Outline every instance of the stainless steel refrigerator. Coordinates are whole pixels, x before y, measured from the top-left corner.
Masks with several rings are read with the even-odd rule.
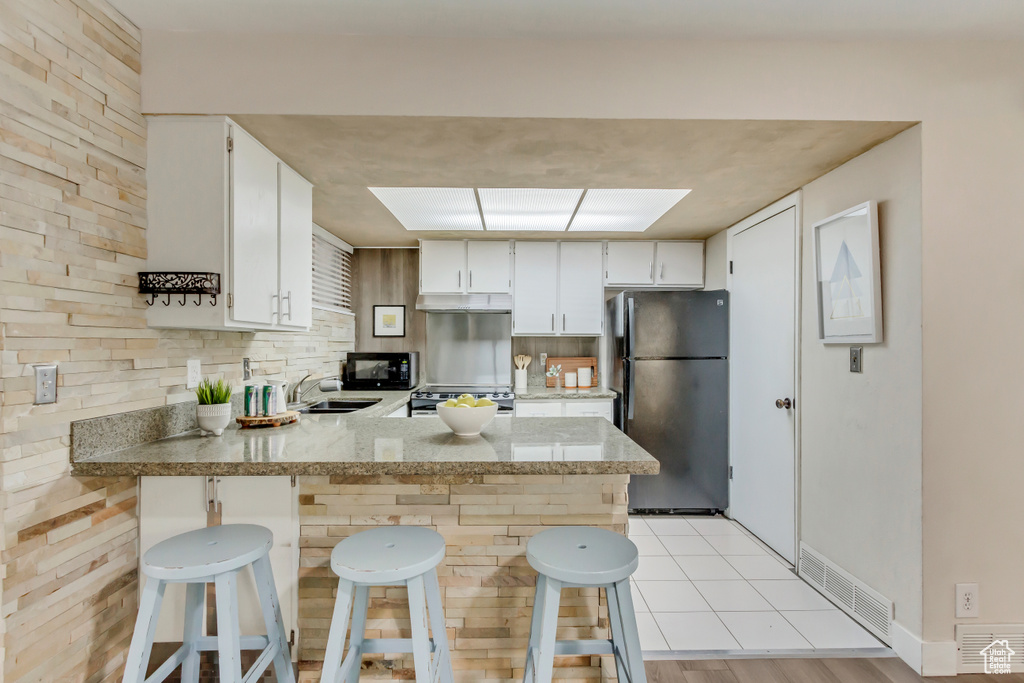
[[[629,510],[723,511],[728,505],[728,361],[729,339],[728,291],[624,291],[608,302],[606,328],[611,377],[610,385],[616,392],[616,425],[662,463],[659,475],[632,476],[629,486]]]

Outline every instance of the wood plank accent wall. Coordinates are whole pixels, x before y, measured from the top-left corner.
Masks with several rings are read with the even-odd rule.
[[[308,372],[335,373],[354,339],[353,317],[318,311],[310,334],[147,330],[144,297],[137,294],[137,272],[146,268],[146,122],[140,111],[140,31],[103,0],[1,0],[0,5],[0,419],[0,497],[3,531],[0,543],[1,681],[118,681],[135,619],[137,550],[136,479],[69,477],[69,423],[74,420],[193,399],[184,386],[186,359],[200,358],[205,373],[239,383],[242,356],[252,357],[260,374],[295,380]],[[58,403],[34,407],[32,363],[59,362]]]
[[[550,357],[598,357],[599,339],[592,337],[513,337],[512,344],[513,356],[520,354],[531,355],[532,361],[528,368],[528,384],[533,385],[543,385],[545,381],[545,373],[544,368],[540,361],[540,353],[545,352]]]
[[[481,476],[308,476],[299,478],[300,527],[299,622],[300,683],[313,683],[319,679],[338,581],[328,565],[331,551],[341,539],[376,526],[411,525],[433,528],[446,538],[446,556],[438,570],[456,680],[477,683],[505,683],[522,679],[536,577],[525,557],[526,544],[531,536],[550,526],[589,525],[626,533],[628,475],[483,475]],[[597,589],[570,588],[561,592],[559,639],[608,637],[607,605]],[[371,588],[367,638],[411,638],[405,588]],[[591,682],[614,679],[614,667],[604,657],[558,657],[554,679],[561,681]],[[363,680],[415,681],[411,655],[368,655],[363,662]]]
[[[356,248],[353,254],[353,307],[356,318],[356,335],[355,348],[359,351],[378,351],[382,352],[419,351],[423,363],[426,349],[426,313],[414,310],[419,288],[419,249],[388,249]],[[402,338],[373,338],[373,323],[372,310],[374,305],[406,305],[406,336]]]

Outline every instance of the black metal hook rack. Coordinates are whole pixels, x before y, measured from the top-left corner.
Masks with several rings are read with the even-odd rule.
[[[151,295],[146,303],[151,306],[155,304],[158,296],[166,296],[163,305],[171,306],[171,295],[182,295],[178,305],[185,306],[189,295],[196,295],[197,299],[193,303],[197,306],[202,306],[202,298],[205,294],[211,297],[211,305],[215,306],[217,297],[221,292],[220,274],[207,272],[139,272],[139,293]]]

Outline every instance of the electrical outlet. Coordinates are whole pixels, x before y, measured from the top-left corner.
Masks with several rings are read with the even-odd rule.
[[[194,389],[199,386],[201,379],[201,361],[198,359],[189,359],[187,362],[187,376],[186,389]]]
[[[965,583],[961,584],[956,584],[956,603],[955,616],[958,618],[977,618],[980,614],[980,606],[979,585],[976,583]]]
[[[540,353],[540,365],[542,369],[546,368],[546,362],[548,355],[548,354],[544,352]]]

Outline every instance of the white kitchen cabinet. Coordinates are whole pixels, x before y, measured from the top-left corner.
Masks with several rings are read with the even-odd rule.
[[[559,251],[558,318],[561,333],[567,335],[600,335],[603,331],[605,301],[602,283],[602,242],[561,242]]]
[[[568,399],[566,400],[515,400],[515,417],[602,417],[613,423],[613,399]]]
[[[211,499],[220,507],[222,524],[248,523],[268,527],[275,537],[269,556],[280,600],[286,633],[297,628],[299,527],[297,488],[291,485],[291,478],[286,476],[259,477],[140,476],[139,505],[139,544],[140,556],[156,544],[174,535],[207,526],[207,507]],[[167,585],[156,633],[156,642],[181,642],[184,614],[184,584]],[[243,636],[266,633],[251,572],[241,574],[239,585],[240,625]],[[140,575],[140,592],[146,578]]]
[[[403,418],[410,417],[410,407],[408,403],[407,403],[386,416],[388,418]]]
[[[654,273],[655,243],[651,241],[612,241],[607,243],[607,256],[605,284],[609,286],[623,285],[628,286],[654,285]]]
[[[694,288],[702,288],[704,284],[704,241],[659,241],[656,245],[655,274],[655,285]]]
[[[147,310],[150,327],[227,330],[306,330],[311,322],[311,282],[312,186],[232,121],[224,116],[147,116],[147,271],[213,273],[220,275],[221,294],[215,298],[189,295],[182,305],[181,295],[172,295],[170,303],[163,295]]]
[[[420,242],[420,294],[509,293],[511,282],[511,246],[509,241],[471,240],[425,240]]]
[[[284,326],[308,329],[312,323],[312,228],[313,224],[312,207],[312,185],[283,163],[278,163],[279,175],[279,200],[280,220],[279,291],[281,311],[278,323]]]
[[[513,334],[539,334],[553,335],[557,333],[556,325],[559,257],[558,259],[558,242],[516,242],[514,253],[513,324]]]
[[[467,293],[509,293],[511,284],[511,246],[509,241],[490,241],[472,240],[467,243]]]
[[[458,294],[464,292],[467,280],[466,269],[466,242],[461,240],[455,241],[425,240],[420,243],[420,293],[429,294]]]

